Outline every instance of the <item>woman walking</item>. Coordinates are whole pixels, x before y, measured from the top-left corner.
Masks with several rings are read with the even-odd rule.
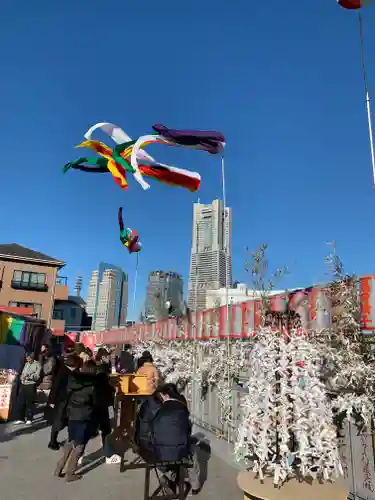
[[[54,475],[61,478],[66,467],[66,482],[72,482],[82,478],[76,471],[80,457],[83,455],[85,447],[92,436],[92,432],[95,415],[94,414],[97,405],[96,390],[96,384],[97,370],[95,362],[91,360],[82,366],[80,370],[72,373],[68,386],[67,406],[68,428],[68,442],[64,445],[63,454],[57,465]]]
[[[73,372],[81,366],[82,362],[78,355],[71,353],[59,360],[57,364],[56,374],[52,382],[51,390],[49,396],[48,404],[53,411],[53,419],[51,429],[50,440],[48,446],[51,450],[58,451],[60,447],[58,440],[58,435],[64,428],[67,424],[67,394],[69,380]]]

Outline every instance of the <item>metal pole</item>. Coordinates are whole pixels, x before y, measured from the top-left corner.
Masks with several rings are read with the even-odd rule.
[[[196,260],[195,285],[194,283],[195,289],[195,301],[194,299],[195,307],[195,312],[197,312],[198,308],[198,300],[197,296],[198,288],[198,280],[199,264],[200,260],[199,251],[199,224],[197,220],[195,220],[196,224]]]
[[[228,287],[228,261],[229,253],[228,255],[229,241],[230,236],[228,231],[228,237],[226,237],[226,196],[225,173],[225,165],[224,156],[222,156],[221,161],[222,190],[224,219],[223,223],[224,227],[224,231],[223,238],[225,235],[225,294],[226,316],[226,323],[227,345],[227,369],[228,389],[230,390],[231,386],[230,371],[230,365],[229,360],[231,353],[230,323],[229,312]],[[227,435],[227,439],[229,443],[230,440],[229,426],[228,424]]]
[[[372,125],[371,108],[371,101],[369,91],[367,76],[365,54],[364,40],[362,15],[359,10],[358,15],[359,27],[360,41],[360,45],[362,68],[363,78],[364,84],[365,98],[367,113],[369,135],[370,149],[372,165],[374,186],[375,189],[375,162],[374,145]]]
[[[374,152],[373,133],[372,129],[371,108],[371,103],[368,91],[366,94],[366,103],[368,122],[369,135],[370,147],[372,166],[373,173],[374,187],[375,189],[375,157]]]
[[[193,329],[193,379],[191,387],[191,411],[193,415],[194,420],[196,416],[196,393],[197,389],[196,385],[197,361],[197,355],[198,351],[197,348],[196,325],[198,305],[197,295],[198,287],[199,258],[199,225],[198,221],[195,216],[195,210],[194,212],[194,221],[196,225],[196,244],[195,248],[196,252],[195,257],[196,261],[195,268],[195,284],[194,282],[195,292],[194,306],[195,320],[193,324],[192,320],[190,324]]]
[[[134,286],[133,301],[133,313],[135,316],[136,300],[137,285],[138,269],[139,254],[137,251],[136,258],[136,266],[134,282]]]
[[[228,246],[229,240],[228,242],[226,238],[225,245],[225,287],[226,291],[225,295],[226,315],[226,319],[227,323],[226,326],[228,337],[229,338],[229,314],[228,291],[228,281],[227,283],[228,275]],[[224,208],[223,207],[224,215],[224,231],[225,233],[226,210],[226,199],[225,176],[225,170],[224,155],[221,160],[222,189],[223,202]],[[229,239],[229,233],[228,235],[228,241]]]

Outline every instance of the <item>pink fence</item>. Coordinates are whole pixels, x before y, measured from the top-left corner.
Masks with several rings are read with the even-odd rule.
[[[112,344],[131,343],[139,339],[163,338],[173,340],[215,339],[232,338],[249,338],[254,330],[260,325],[262,303],[258,300],[249,300],[249,301],[229,306],[229,333],[227,326],[227,307],[223,307],[205,311],[191,313],[190,318],[169,319],[150,324],[138,324],[120,329],[101,332],[81,332],[80,341],[91,348],[98,344]],[[296,291],[289,295],[292,308],[300,315],[304,329],[318,329],[327,328],[331,325],[332,309],[329,296],[325,289],[312,287],[307,289]],[[369,334],[375,331],[375,276],[365,276],[360,279],[362,326],[363,332]],[[271,311],[281,311],[285,302],[285,295],[270,297]]]

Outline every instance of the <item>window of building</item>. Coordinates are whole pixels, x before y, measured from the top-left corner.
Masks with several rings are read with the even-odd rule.
[[[39,290],[46,290],[46,275],[43,273],[38,273],[23,271],[15,270],[13,274],[12,285],[13,288],[17,288]]]
[[[64,318],[64,311],[62,310],[54,309],[53,314],[53,319],[56,320],[63,320]]]
[[[28,308],[32,308],[33,310],[33,314],[37,317],[39,318],[41,315],[41,304],[25,302],[22,302],[10,301],[8,305],[11,307],[17,307]]]
[[[76,319],[77,313],[77,309],[75,308],[71,308],[71,310],[70,315],[72,319]]]

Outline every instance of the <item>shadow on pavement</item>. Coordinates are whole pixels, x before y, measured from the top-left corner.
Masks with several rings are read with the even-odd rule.
[[[79,471],[80,474],[84,475],[94,470],[105,462],[105,458],[103,455],[103,450],[104,449],[100,448],[99,449],[84,457],[84,462],[80,468]],[[88,462],[90,463],[85,463]]]
[[[210,442],[204,434],[200,433],[197,433],[192,436],[193,446],[193,452],[199,465],[199,482],[202,489],[208,477],[208,465],[211,455],[211,449]],[[97,450],[89,454],[84,457],[84,462],[78,471],[84,475],[94,470],[104,463],[105,463],[105,458],[103,455],[103,448],[101,447]]]
[[[8,423],[0,424],[0,442],[7,442],[19,437],[23,435],[31,434],[45,428],[48,424],[44,418],[36,418],[30,425],[20,424],[18,425],[12,422]]]

